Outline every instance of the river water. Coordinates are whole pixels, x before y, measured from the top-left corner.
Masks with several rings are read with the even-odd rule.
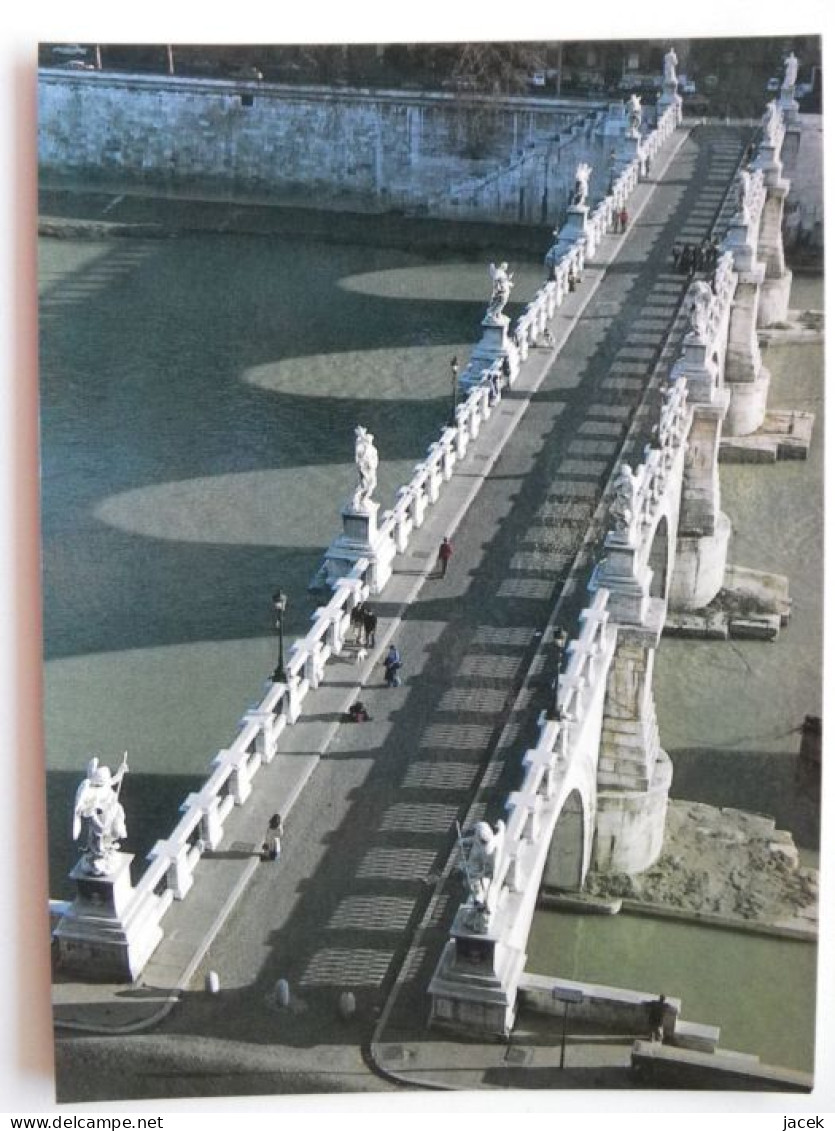
[[[469,355],[490,289],[485,261],[479,259],[225,234],[165,240],[42,240],[40,264],[46,736],[49,779],[51,893],[66,898],[74,850],[63,832],[86,759],[95,752],[112,766],[130,750],[132,850],[141,853],[176,823],[178,803],[204,778],[211,756],[234,736],[237,720],[258,698],[276,659],[270,595],[279,585],[289,594],[288,635],[303,634],[316,601],[306,588],[339,524],[339,505],[354,487],[353,428],[361,422],[375,434],[381,456],[379,498],[390,501],[446,417],[450,401],[449,358]],[[822,348],[792,345],[764,354],[774,380],[769,404],[818,412],[809,461],[722,468],[723,507],[733,520],[732,562],[789,575],[795,612],[776,643],[664,641],[658,656],[655,686],[662,742],[674,760],[674,795],[773,813],[815,860],[818,799],[795,787],[792,772],[803,714],[821,714]],[[679,995],[687,1018],[722,1025],[723,1043],[789,1066],[811,1068],[815,948],[636,918],[595,919],[540,913],[530,941],[530,969]],[[517,304],[527,302],[542,281],[541,264],[514,262]],[[820,284],[797,280],[791,305],[820,308]]]
[[[67,835],[74,792],[91,753],[113,766],[126,748],[131,753],[129,850],[142,855],[177,823],[179,802],[205,778],[211,757],[235,736],[238,719],[259,699],[277,658],[271,594],[280,586],[288,595],[287,636],[304,635],[319,598],[306,590],[329,543],[341,530],[339,508],[355,486],[352,431],[360,422],[376,436],[380,457],[378,498],[388,506],[451,410],[450,358],[466,359],[478,335],[491,284],[486,260],[225,233],[160,240],[41,240],[39,261],[41,361],[46,748],[53,833],[50,846],[50,890],[56,898],[72,894],[67,875],[76,855]],[[544,278],[541,262],[516,262],[512,314],[533,296]]]

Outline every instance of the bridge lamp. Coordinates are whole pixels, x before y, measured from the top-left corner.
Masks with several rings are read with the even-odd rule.
[[[565,1058],[567,1031],[568,1015],[569,1008],[572,1004],[579,1005],[584,1002],[584,991],[567,987],[555,987],[552,991],[552,996],[555,1001],[562,1002],[564,1008],[563,1013],[563,1021],[560,1062],[559,1066],[561,1070],[565,1068]]]
[[[547,720],[559,721],[563,718],[559,703],[560,681],[560,676],[568,640],[568,635],[564,629],[558,629],[555,634],[554,641],[554,665],[555,673],[552,688],[552,697],[546,715]]]
[[[271,678],[273,682],[287,682],[284,667],[284,616],[287,606],[287,595],[278,589],[272,596],[272,601],[276,616],[276,628],[278,632],[279,645],[277,666]]]
[[[459,366],[457,356],[453,356],[450,362],[450,366],[452,393],[452,417],[451,421],[454,426],[456,422],[456,414],[458,402],[458,382]]]

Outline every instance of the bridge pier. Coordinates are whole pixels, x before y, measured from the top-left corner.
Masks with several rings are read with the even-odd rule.
[[[708,333],[692,331],[685,336],[683,353],[672,369],[670,379],[686,378],[692,416],[682,468],[682,481],[678,514],[675,560],[668,594],[669,608],[680,611],[699,609],[709,604],[723,586],[732,524],[720,508],[719,452],[721,436],[733,393],[722,385],[722,374],[729,360],[732,315],[724,314]],[[715,304],[721,305],[723,296],[728,300],[739,282],[730,267],[729,256],[720,276],[717,272]],[[749,349],[753,323],[748,319]]]
[[[665,617],[666,602],[659,598],[651,598],[643,624],[617,625],[617,643],[608,675],[602,722],[597,778],[597,809],[595,833],[594,865],[598,870],[633,873],[643,871],[657,859],[663,844],[668,795],[672,777],[672,763],[660,745],[652,685],[655,651],[659,643]]]
[[[730,520],[720,508],[720,489],[718,469],[718,449],[729,396],[717,392],[715,404],[695,404],[684,463],[675,562],[669,593],[669,607],[680,611],[704,608],[719,592],[724,581],[731,530]]]
[[[730,223],[723,247],[733,255],[734,268],[738,277],[730,312],[725,362],[724,383],[730,394],[730,401],[724,427],[725,434],[731,436],[749,435],[759,429],[765,417],[770,375],[763,366],[757,336],[761,291],[766,272],[765,265],[757,260],[753,226],[749,218],[738,214]]]
[[[776,142],[765,141],[760,146],[755,166],[762,170],[766,193],[760,223],[758,253],[765,265],[765,277],[762,285],[758,309],[757,324],[760,328],[772,326],[786,320],[793,273],[786,268],[782,232],[785,200],[791,183],[782,177],[782,164],[779,158]]]
[[[600,733],[597,772],[597,808],[595,830],[594,866],[599,870],[634,873],[647,869],[659,855],[663,844],[668,794],[672,778],[672,764],[660,745],[652,686],[654,659],[664,626],[667,602],[661,581],[661,595],[650,596],[655,571],[665,577],[667,570],[653,570],[645,560],[659,535],[659,528],[648,538],[638,531],[640,526],[634,519],[623,528],[610,531],[605,541],[606,555],[590,584],[590,589],[605,588],[609,592],[608,611],[617,635],[613,657],[607,676]]]

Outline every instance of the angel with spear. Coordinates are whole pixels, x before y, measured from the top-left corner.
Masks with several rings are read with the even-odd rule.
[[[82,859],[87,871],[95,875],[104,875],[113,869],[121,840],[127,836],[124,810],[119,800],[122,781],[129,769],[126,751],[119,769],[113,775],[107,766],[99,765],[98,757],[93,757],[88,764],[85,778],[77,789],[73,815],[73,840],[78,841],[84,833],[84,850]]]

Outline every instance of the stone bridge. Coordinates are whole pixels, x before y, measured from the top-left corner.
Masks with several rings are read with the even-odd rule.
[[[793,107],[772,102],[767,109],[757,153],[737,171],[729,220],[711,282],[695,281],[687,292],[688,326],[676,361],[662,377],[661,395],[638,468],[622,464],[609,481],[609,529],[588,586],[590,601],[580,615],[580,632],[567,648],[568,663],[559,678],[556,708],[541,715],[539,742],[525,754],[523,784],[506,799],[506,819],[493,830],[481,823],[482,845],[461,849],[469,895],[456,914],[449,939],[430,984],[432,1022],[507,1037],[514,1023],[529,930],[541,886],[579,892],[592,865],[602,871],[637,873],[649,867],[661,853],[672,766],[659,738],[652,687],[654,658],[669,611],[701,610],[719,594],[725,575],[731,523],[721,509],[718,464],[722,435],[753,434],[764,422],[769,377],[761,361],[756,330],[785,319],[791,278],[782,253],[782,208],[789,183],[782,176],[780,150]]]
[[[784,319],[791,280],[782,255],[781,220],[786,188],[780,158],[783,137],[792,124],[792,106],[782,100],[768,109],[758,149],[737,177],[728,207],[722,246],[711,281],[694,281],[687,298],[677,357],[644,398],[651,411],[636,467],[618,464],[601,508],[610,519],[575,639],[569,645],[553,708],[540,718],[538,743],[524,754],[524,782],[507,800],[503,842],[493,862],[486,900],[470,897],[456,915],[448,944],[429,987],[434,1021],[505,1035],[513,1025],[528,933],[541,884],[572,891],[581,888],[590,867],[636,872],[649,866],[661,850],[672,766],[660,743],[652,694],[653,661],[665,620],[672,610],[700,610],[715,598],[725,575],[730,523],[721,511],[718,466],[723,434],[755,434],[765,421],[768,380],[757,346],[757,328]],[[282,740],[304,712],[306,698],[325,681],[328,662],[344,650],[354,607],[368,596],[385,592],[397,556],[404,553],[506,395],[558,309],[597,255],[621,211],[667,143],[674,144],[681,114],[673,86],[664,92],[650,130],[633,123],[607,127],[615,154],[609,191],[592,208],[579,192],[547,256],[548,279],[514,325],[500,312],[484,317],[482,336],[459,380],[460,404],[390,508],[380,514],[376,501],[343,508],[343,530],[327,550],[322,575],[330,587],[307,635],[292,646],[282,674],[245,718],[233,743],[218,752],[204,786],[184,799],[181,819],[166,839],[156,842],[142,878],[132,887],[129,856],[123,853],[113,875],[91,877],[75,869],[79,895],[73,904],[54,908],[57,948],[66,969],[126,979],[138,978],[163,938],[163,917],[187,899],[235,813],[258,794],[256,775],[278,760]]]

